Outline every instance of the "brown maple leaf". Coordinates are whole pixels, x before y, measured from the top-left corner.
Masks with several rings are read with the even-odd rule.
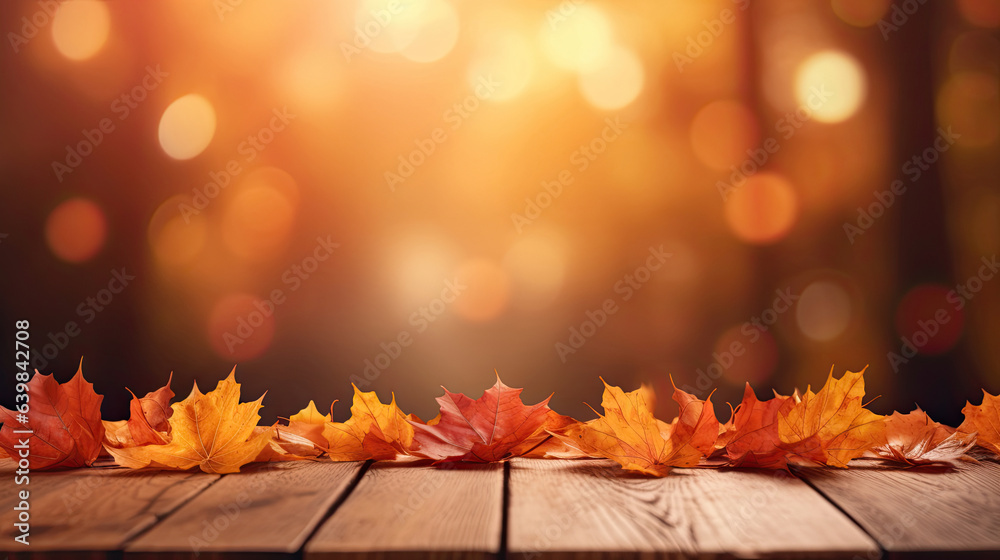
[[[141,399],[127,389],[132,396],[130,403],[130,418],[126,421],[103,421],[106,429],[104,444],[118,448],[142,445],[157,445],[166,443],[170,440],[168,419],[173,412],[170,406],[170,400],[175,396],[170,387],[172,372],[165,386],[148,393]]]
[[[42,375],[36,371],[31,380],[26,384],[27,406],[27,422],[19,421],[19,411],[0,407],[0,445],[11,457],[17,457],[22,443],[26,443],[30,452],[28,457],[30,468],[35,470],[91,466],[100,453],[105,430],[100,414],[100,408],[103,397],[95,392],[92,385],[82,375],[82,359],[78,371],[70,381],[59,385],[51,375]],[[31,433],[14,433],[29,430]]]
[[[983,390],[984,397],[981,405],[975,406],[968,402],[962,411],[965,417],[963,422],[957,430],[965,434],[977,434],[977,444],[996,455],[1000,456],[1000,395],[994,396]]]
[[[880,441],[871,449],[870,454],[876,457],[896,462],[914,465],[941,463],[957,465],[959,460],[976,442],[976,433],[965,434],[934,421],[919,407],[907,414],[894,413],[886,418],[884,439]]]
[[[162,445],[149,445],[123,448],[105,447],[119,465],[134,468],[147,467],[186,470],[197,466],[204,472],[220,474],[238,472],[241,466],[254,460],[269,443],[275,434],[273,429],[256,430],[263,396],[254,402],[240,403],[240,386],[235,380],[235,367],[227,378],[219,382],[215,390],[203,395],[195,384],[188,398],[172,405],[173,412],[169,419],[171,441]]]
[[[681,414],[670,424],[655,419],[650,401],[654,397],[651,389],[644,387],[625,394],[619,387],[609,385],[601,379],[605,386],[602,403],[604,414],[597,413],[599,418],[582,424],[570,426],[556,436],[590,456],[607,458],[617,461],[624,469],[655,476],[665,476],[674,467],[696,467],[705,451],[712,451],[719,430],[710,401],[701,401],[675,388],[674,399],[681,408]]]
[[[341,423],[325,421],[321,432],[330,458],[335,461],[378,460],[391,460],[402,454],[407,454],[412,443],[414,433],[408,416],[403,413],[396,404],[394,394],[389,404],[382,404],[374,391],[365,393],[352,384],[354,395],[351,410],[351,417],[345,422]],[[308,413],[312,422],[319,414]]]
[[[446,394],[436,399],[440,406],[440,420],[433,425],[410,421],[414,431],[414,443],[411,453],[441,462],[463,461],[478,462],[493,462],[513,457],[519,446],[543,430],[550,411],[547,405],[550,397],[537,404],[529,406],[524,405],[520,398],[521,388],[514,389],[505,385],[497,375],[496,383],[478,399],[474,400],[461,393],[453,393],[444,388]],[[530,451],[522,447],[521,451]]]

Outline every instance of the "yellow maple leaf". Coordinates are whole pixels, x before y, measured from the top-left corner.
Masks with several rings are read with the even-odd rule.
[[[589,422],[568,427],[561,433],[552,432],[555,436],[590,456],[605,457],[616,461],[625,469],[663,477],[674,467],[692,467],[697,465],[702,455],[700,451],[691,445],[672,425],[658,420],[654,417],[651,405],[652,393],[646,386],[625,394],[619,387],[609,385],[601,379],[605,386],[602,403],[604,414]]]
[[[227,378],[219,382],[215,390],[203,395],[196,384],[187,398],[172,405],[173,413],[169,420],[171,441],[163,445],[150,445],[119,449],[107,448],[119,464],[132,468],[151,467],[184,470],[198,466],[203,472],[220,474],[238,472],[241,466],[254,460],[274,436],[272,429],[256,430],[263,395],[254,402],[240,403],[240,386],[235,380],[235,367]]]
[[[813,393],[809,387],[799,400],[792,398],[787,400],[778,411],[777,424],[778,446],[786,451],[789,462],[807,465],[822,464],[845,468],[851,459],[859,457],[884,437],[885,428],[884,417],[865,409],[863,399],[865,393],[863,372],[847,372],[839,379],[834,379],[832,367],[828,379],[820,392]]]
[[[382,404],[374,391],[365,393],[352,384],[354,394],[350,417],[345,423],[325,422],[322,434],[328,445],[328,454],[333,461],[351,461],[372,459],[387,460],[395,459],[398,454],[406,454],[412,445],[414,431],[405,414],[397,406],[394,396],[389,404]]]

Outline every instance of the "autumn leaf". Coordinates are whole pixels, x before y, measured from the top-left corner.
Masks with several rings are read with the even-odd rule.
[[[964,421],[957,430],[965,434],[977,433],[977,444],[1000,456],[1000,396],[991,395],[984,390],[984,397],[981,405],[975,406],[968,401],[962,411],[965,417]]]
[[[758,400],[751,386],[747,382],[742,401],[734,411],[730,420],[723,429],[716,444],[717,448],[724,449],[730,466],[754,468],[786,468],[785,451],[778,446],[777,425],[778,410],[792,397],[776,395],[774,398],[763,401]]]
[[[966,434],[931,420],[927,414],[919,408],[907,414],[894,413],[885,419],[885,438],[872,448],[871,452],[874,456],[891,461],[913,465],[940,463],[957,465],[958,461],[976,442],[976,433]]]
[[[561,434],[571,427],[582,423],[570,417],[559,414],[553,410],[549,410],[544,423],[541,429],[510,450],[510,456],[530,458],[563,459],[583,458],[589,456],[580,450],[567,444],[564,440],[557,437],[553,433]]]
[[[400,454],[407,454],[412,443],[414,432],[408,417],[397,407],[394,394],[389,404],[382,404],[374,391],[365,393],[352,384],[354,392],[350,418],[344,423],[324,421],[321,437],[325,440],[330,458],[335,461],[378,460],[393,460]],[[314,420],[318,413],[314,415],[310,412],[307,416]]]
[[[720,427],[711,402],[711,395],[704,401],[676,387],[671,379],[674,391],[672,397],[679,407],[679,416],[672,421],[671,426],[677,438],[698,450],[703,455],[707,457],[714,452],[716,442],[719,436]]]
[[[295,414],[290,417],[288,426],[283,427],[283,431],[291,433],[306,438],[317,446],[325,447],[329,444],[324,436],[323,438],[323,430],[326,423],[330,422],[331,418],[330,414],[320,414],[315,405],[314,401],[310,400],[307,406]]]
[[[120,465],[132,468],[152,467],[185,470],[198,466],[204,472],[220,474],[238,472],[241,466],[254,460],[273,437],[273,429],[256,430],[263,396],[251,403],[240,403],[240,386],[235,380],[235,367],[227,378],[219,382],[215,390],[203,395],[195,385],[187,398],[172,405],[173,412],[169,419],[171,439],[167,444],[123,448],[105,447]]]
[[[591,456],[609,458],[621,464],[624,469],[655,476],[665,476],[674,467],[696,467],[704,453],[698,449],[709,439],[706,435],[711,430],[711,446],[719,432],[716,420],[714,427],[708,417],[715,418],[709,401],[698,401],[686,393],[675,389],[675,399],[681,407],[682,414],[671,424],[656,420],[649,402],[652,396],[651,390],[644,387],[625,394],[619,387],[609,385],[601,379],[605,386],[602,403],[604,414],[589,422],[566,429],[558,437]]]
[[[440,406],[440,419],[435,425],[410,422],[414,430],[413,448],[412,453],[441,462],[463,461],[478,462],[489,462],[502,460],[513,456],[517,447],[543,430],[550,411],[547,405],[549,397],[536,405],[525,406],[519,397],[523,389],[505,386],[497,374],[497,382],[478,399],[474,400],[461,393],[453,393],[444,388],[446,394],[436,399]]]
[[[783,404],[778,413],[778,432],[779,446],[786,451],[788,460],[793,463],[807,465],[820,464],[846,468],[848,461],[861,456],[877,442],[883,440],[885,431],[884,418],[864,408],[864,372],[847,372],[839,379],[833,379],[832,368],[826,383],[819,392],[813,393],[808,387],[800,402],[790,399]]]
[[[257,426],[253,431],[254,436],[264,433],[268,434],[268,443],[254,459],[253,462],[291,461],[309,459],[319,457],[325,450],[306,437],[289,431],[283,426],[269,426],[271,427]]]
[[[70,381],[59,385],[51,375],[42,375],[36,371],[32,378],[26,385],[26,393],[28,400],[27,422],[18,421],[18,411],[0,407],[0,446],[11,456],[18,456],[18,443],[26,440],[30,451],[28,458],[31,469],[49,469],[91,466],[100,453],[105,430],[101,420],[100,411],[103,396],[96,394],[91,383],[87,382],[82,375],[82,359],[78,371]],[[19,434],[14,431],[31,430],[31,434]]]
[[[104,444],[114,447],[127,447],[166,444],[169,440],[169,425],[168,420],[173,411],[170,407],[170,400],[175,396],[170,387],[172,372],[165,386],[147,394],[141,399],[129,390],[132,397],[130,404],[130,418],[126,421],[103,421],[106,430]]]

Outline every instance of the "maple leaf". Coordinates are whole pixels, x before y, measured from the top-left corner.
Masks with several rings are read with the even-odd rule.
[[[273,429],[256,430],[263,395],[254,402],[240,404],[240,386],[235,380],[235,367],[227,378],[219,382],[215,390],[203,395],[195,384],[187,398],[172,405],[173,412],[169,419],[171,439],[167,444],[121,448],[105,447],[120,465],[132,468],[152,467],[185,470],[198,466],[204,472],[220,474],[238,472],[241,466],[254,460],[273,437]]]
[[[374,391],[365,393],[352,384],[354,395],[351,410],[351,417],[344,423],[324,422],[322,436],[326,442],[328,454],[333,461],[380,460],[393,460],[400,454],[407,454],[412,443],[414,432],[408,417],[398,407],[393,393],[390,404],[382,404]]]
[[[30,469],[47,469],[91,466],[100,453],[105,430],[100,417],[100,408],[103,398],[93,390],[93,385],[84,379],[81,360],[78,371],[70,381],[59,385],[51,375],[42,375],[37,370],[26,386],[29,408],[26,422],[19,422],[17,412],[0,406],[0,446],[11,456],[18,456],[19,441],[27,439],[30,452],[28,457]],[[30,434],[15,434],[15,430],[32,430]]]
[[[965,417],[963,422],[957,430],[965,434],[973,434],[978,433],[977,444],[1000,456],[1000,395],[991,395],[984,390],[984,397],[981,405],[975,406],[968,401],[962,411]]]
[[[533,435],[511,449],[510,456],[533,458],[562,459],[583,458],[589,456],[580,450],[569,445],[563,440],[552,434],[563,434],[568,428],[582,424],[573,418],[559,414],[552,410],[549,410],[542,428]]]
[[[846,468],[849,460],[861,456],[877,442],[883,439],[885,431],[884,418],[864,408],[864,372],[847,372],[839,379],[834,379],[832,367],[826,383],[819,392],[814,393],[808,387],[800,402],[790,399],[783,404],[778,413],[778,437],[780,447],[786,451],[791,462],[805,465],[820,464]]]
[[[103,421],[106,431],[104,443],[117,448],[147,445],[166,444],[169,440],[169,426],[168,419],[173,412],[170,406],[170,400],[175,396],[170,387],[172,372],[166,385],[155,391],[148,393],[141,399],[127,389],[132,396],[130,403],[130,418],[126,421]]]
[[[331,418],[330,414],[320,414],[315,405],[314,401],[310,400],[307,406],[289,418],[289,423],[287,427],[283,427],[283,431],[303,437],[307,439],[318,446],[326,447],[328,443],[326,439],[323,435],[323,430],[326,423],[330,422]]]
[[[675,388],[674,398],[681,408],[681,415],[671,424],[656,420],[649,402],[653,395],[651,389],[644,387],[625,394],[619,387],[608,385],[602,378],[605,388],[602,401],[604,414],[597,413],[599,418],[564,430],[558,437],[591,456],[608,458],[617,461],[624,469],[655,476],[665,476],[674,467],[696,467],[703,454],[699,447],[711,450],[718,433],[718,424],[709,401],[699,401],[690,395]]]
[[[301,460],[315,458],[323,453],[324,449],[302,435],[287,431],[286,427],[276,425],[271,427],[257,426],[252,434],[256,435],[267,432],[269,438],[268,443],[254,459],[253,462],[264,462]]]
[[[753,468],[786,468],[785,451],[778,447],[777,422],[778,411],[787,402],[792,401],[791,397],[778,395],[765,401],[758,400],[751,386],[747,382],[742,401],[733,412],[731,419],[725,426],[716,444],[716,448],[724,448],[730,465]]]
[[[523,389],[507,387],[497,375],[496,383],[478,399],[474,400],[461,393],[453,393],[443,388],[446,394],[436,399],[440,406],[440,420],[434,424],[424,424],[411,421],[414,432],[412,453],[441,462],[465,461],[476,462],[489,462],[498,461],[514,456],[517,447],[543,430],[550,411],[547,405],[550,397],[537,404],[525,406],[519,397]]]
[[[871,454],[879,458],[912,465],[943,463],[957,465],[958,460],[976,443],[976,433],[965,434],[931,420],[927,414],[919,408],[907,414],[894,413],[885,420],[885,438],[877,443],[871,450]]]

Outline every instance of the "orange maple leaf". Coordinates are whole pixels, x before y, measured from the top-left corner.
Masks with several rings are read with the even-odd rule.
[[[256,430],[263,396],[251,403],[240,403],[240,386],[235,380],[235,367],[227,378],[219,382],[215,390],[203,395],[195,384],[188,398],[172,405],[173,412],[169,420],[171,440],[165,444],[118,448],[106,446],[108,451],[120,465],[132,468],[148,467],[185,470],[198,466],[204,472],[220,474],[238,472],[241,466],[254,460],[274,436],[273,429]]]
[[[871,454],[879,458],[912,465],[939,463],[946,463],[956,465],[958,460],[976,443],[976,433],[965,434],[934,421],[919,407],[907,414],[894,413],[885,419],[885,437],[871,449]]]
[[[289,423],[287,427],[283,427],[283,431],[291,433],[305,438],[317,445],[325,448],[329,444],[323,434],[324,425],[332,420],[330,414],[321,415],[315,405],[314,401],[310,400],[307,406],[289,418]]]
[[[747,382],[742,401],[734,411],[729,422],[724,426],[715,447],[725,450],[730,466],[739,466],[753,468],[784,468],[786,464],[784,450],[778,447],[778,442],[776,422],[779,409],[792,397],[777,395],[771,399],[764,401],[758,400],[751,386]]]
[[[521,388],[514,389],[505,385],[497,375],[496,383],[478,399],[474,400],[461,393],[453,393],[444,388],[445,395],[436,399],[440,406],[440,419],[434,425],[410,422],[414,430],[414,443],[412,453],[441,462],[463,461],[478,462],[499,461],[514,456],[522,444],[543,430],[550,411],[547,405],[550,397],[537,404],[529,406],[524,405],[520,398]],[[530,451],[522,447],[521,451]]]
[[[130,403],[130,418],[126,421],[103,421],[106,429],[104,444],[114,447],[129,447],[143,445],[154,445],[165,444],[170,440],[168,418],[174,413],[170,407],[170,400],[175,396],[170,387],[172,372],[165,386],[148,393],[141,399],[127,389],[132,396]]]
[[[681,414],[670,424],[655,419],[650,401],[654,398],[652,390],[644,386],[626,394],[618,387],[609,385],[601,379],[605,386],[602,403],[604,414],[597,413],[599,418],[579,425],[571,426],[557,436],[590,456],[609,458],[616,461],[625,469],[655,476],[665,476],[674,467],[696,467],[705,451],[711,452],[718,434],[718,425],[710,400],[701,401],[675,387],[674,399],[681,408]]]
[[[515,457],[561,459],[583,458],[588,456],[578,449],[570,446],[552,433],[564,433],[567,429],[582,423],[572,418],[561,414],[549,409],[544,423],[541,429],[510,450],[510,455]]]
[[[995,454],[1000,456],[1000,395],[994,396],[983,390],[984,397],[981,405],[975,406],[968,401],[962,411],[965,417],[963,423],[958,427],[958,431],[967,434],[978,433],[977,444]]]
[[[393,393],[390,404],[382,404],[374,391],[365,393],[352,384],[354,395],[351,410],[351,416],[346,422],[340,423],[324,421],[321,433],[326,443],[326,450],[333,461],[351,461],[372,459],[379,460],[391,460],[402,454],[407,454],[412,443],[414,432],[408,417],[398,407]],[[304,416],[302,422],[315,422],[319,416],[317,412],[308,411],[308,407],[299,414]]]
[[[51,375],[42,375],[36,371],[32,378],[26,385],[27,405],[27,421],[15,410],[0,407],[0,446],[12,457],[19,457],[20,442],[27,441],[29,451],[29,467],[36,470],[91,466],[100,453],[105,430],[101,420],[100,409],[103,397],[95,392],[92,385],[82,375],[82,359],[78,371],[70,381],[59,385]],[[15,433],[15,429],[31,433]]]

